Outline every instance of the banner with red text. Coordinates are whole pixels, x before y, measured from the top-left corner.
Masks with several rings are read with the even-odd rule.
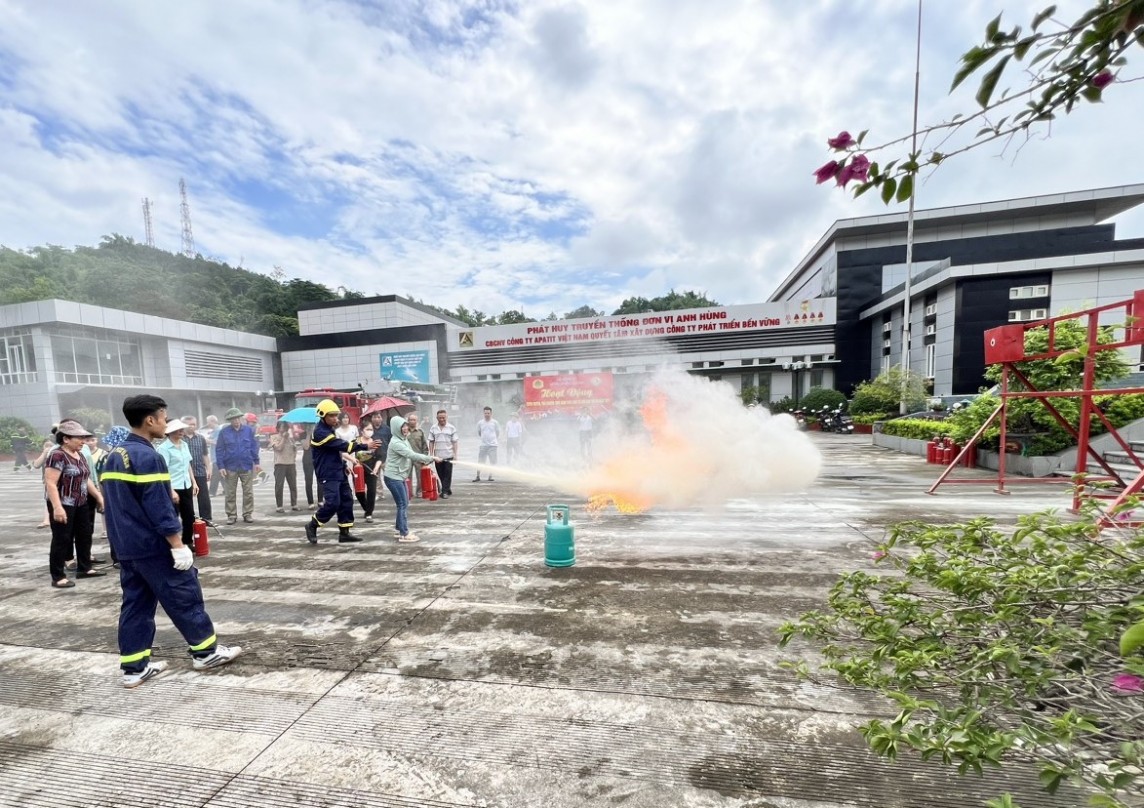
[[[574,414],[586,409],[595,417],[611,408],[613,396],[613,378],[610,372],[534,376],[524,379],[524,414],[534,417],[557,413]]]

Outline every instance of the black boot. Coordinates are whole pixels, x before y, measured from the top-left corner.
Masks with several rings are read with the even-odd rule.
[[[339,527],[339,543],[359,542],[363,540],[359,537],[355,536],[350,533],[350,527]]]
[[[316,544],[318,539],[318,529],[319,525],[317,521],[313,516],[305,526],[306,539],[312,544]]]

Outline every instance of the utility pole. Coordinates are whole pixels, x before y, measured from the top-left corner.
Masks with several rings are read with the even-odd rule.
[[[902,332],[902,384],[900,406],[900,414],[906,414],[908,408],[907,401],[907,393],[911,362],[910,356],[911,346],[911,320],[912,274],[915,216],[915,202],[918,186],[915,181],[908,204],[905,264],[906,262],[906,276],[904,288],[904,310]],[[917,148],[918,115],[920,84],[920,50],[922,26],[922,0],[918,0],[913,111],[911,138],[911,159],[915,159]]]
[[[145,242],[146,246],[155,248],[152,218],[152,201],[148,198],[144,197],[142,200],[142,207],[145,231]]]
[[[187,197],[186,185],[184,180],[180,178],[179,185],[181,200],[182,246],[182,254],[189,258],[195,258],[195,246],[191,223],[190,209]]]

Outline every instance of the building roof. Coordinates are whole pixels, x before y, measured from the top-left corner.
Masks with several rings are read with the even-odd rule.
[[[1144,183],[1112,187],[915,211],[915,226],[927,228],[992,221],[1003,218],[1026,219],[1031,216],[1092,215],[1094,223],[1108,219],[1144,203]],[[814,265],[831,244],[842,238],[866,236],[905,231],[909,213],[903,212],[837,220],[767,299],[775,302],[808,269]]]
[[[458,327],[472,327],[467,324],[426,305],[400,296],[391,294],[369,297],[340,299],[329,301],[312,301],[303,303],[298,306],[298,312],[320,309],[339,308],[384,303],[396,303],[431,315],[439,319],[444,323]]]

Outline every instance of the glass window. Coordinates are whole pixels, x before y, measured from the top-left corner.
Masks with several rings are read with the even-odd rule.
[[[935,374],[936,348],[935,344],[926,345],[925,352],[925,374],[926,378],[933,378]]]

